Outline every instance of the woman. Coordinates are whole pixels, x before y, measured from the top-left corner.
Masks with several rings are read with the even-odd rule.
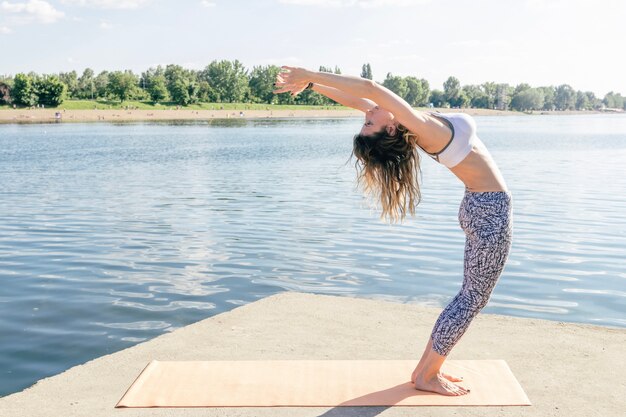
[[[471,117],[460,113],[439,114],[419,112],[391,91],[373,81],[356,77],[309,71],[303,68],[283,67],[276,80],[276,93],[290,92],[294,96],[306,89],[312,89],[343,105],[365,112],[365,123],[354,139],[353,155],[357,157],[358,176],[367,191],[379,198],[383,215],[393,220],[403,219],[408,211],[413,215],[420,198],[418,179],[419,163],[418,147],[452,171],[465,184],[465,193],[459,211],[460,224],[466,235],[464,258],[464,278],[461,290],[441,313],[433,328],[429,342],[411,377],[416,389],[454,396],[467,394],[470,390],[459,385],[462,379],[442,372],[441,367],[451,350],[467,329],[472,319],[486,305],[506,262],[510,248],[512,231],[511,196],[499,170],[487,149],[476,135],[476,125]]]

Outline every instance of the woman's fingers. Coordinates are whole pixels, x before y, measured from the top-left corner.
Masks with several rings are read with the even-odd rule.
[[[276,94],[282,93],[291,92],[292,95],[297,95],[303,91],[306,88],[307,84],[301,85],[303,84],[283,83],[276,83],[275,85],[276,89],[272,92]]]
[[[287,66],[281,66],[281,72],[277,73],[276,80],[274,85],[275,89],[272,93],[277,94],[291,92],[292,95],[295,96],[302,92],[309,83],[304,80],[300,80],[298,76],[298,68]]]

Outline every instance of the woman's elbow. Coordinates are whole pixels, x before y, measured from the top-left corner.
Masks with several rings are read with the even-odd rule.
[[[372,80],[368,80],[368,83],[366,88],[368,93],[367,98],[368,98],[380,104],[381,101],[384,101],[385,97],[389,94],[389,90],[388,90],[383,86]]]
[[[367,97],[371,96],[371,95],[376,93],[376,91],[379,86],[376,82],[372,80],[366,79],[365,82],[365,90],[367,94]]]

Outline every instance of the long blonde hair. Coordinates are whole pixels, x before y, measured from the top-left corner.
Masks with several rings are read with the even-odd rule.
[[[381,218],[387,218],[391,222],[402,221],[408,212],[414,217],[416,207],[421,199],[419,183],[421,174],[420,165],[420,157],[416,149],[417,137],[403,126],[399,124],[393,137],[387,133],[386,129],[369,136],[358,134],[354,136],[352,156],[356,157],[355,167],[357,171],[357,179],[358,183],[370,197],[379,202],[382,210]]]

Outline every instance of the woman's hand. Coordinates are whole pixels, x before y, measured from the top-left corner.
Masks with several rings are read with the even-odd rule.
[[[292,96],[296,96],[305,89],[310,81],[309,73],[306,69],[286,66],[282,66],[281,71],[277,76],[275,85],[276,89],[272,92],[275,94],[290,92]]]

